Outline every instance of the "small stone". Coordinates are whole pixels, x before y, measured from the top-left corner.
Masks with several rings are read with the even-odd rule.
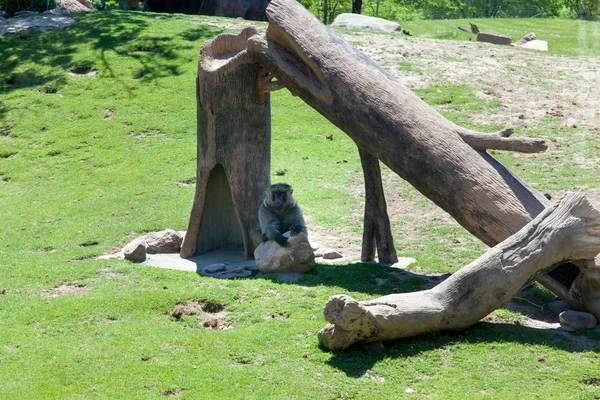
[[[180,233],[171,229],[167,229],[163,231],[153,232],[145,235],[144,238],[148,246],[147,251],[150,253],[174,253],[180,251],[183,238]]]
[[[343,257],[343,255],[337,251],[332,249],[331,249],[324,251],[323,258],[326,259],[338,259]]]
[[[135,239],[123,248],[123,252],[125,259],[133,261],[138,261],[146,259],[146,243],[141,239]]]
[[[9,16],[8,12],[4,11],[5,10],[0,10],[0,17],[4,18],[8,18]]]
[[[559,319],[561,323],[570,327],[576,330],[582,330],[591,329],[595,328],[597,324],[597,320],[592,314],[584,312],[569,310],[563,312],[559,314]]]
[[[317,251],[320,247],[321,249],[321,244],[316,242],[310,242],[310,245],[313,251]]]
[[[414,390],[410,388],[406,388],[408,389],[405,389],[405,393],[414,393]]]
[[[537,39],[535,33],[530,33],[526,35],[514,44],[516,45],[514,46],[520,46],[526,43]]]
[[[411,257],[399,257],[397,262],[391,265],[390,267],[392,268],[405,269],[412,264],[416,262],[416,259],[415,259]]]
[[[205,266],[204,272],[210,274],[212,274],[224,271],[227,269],[226,265],[222,263],[214,263],[216,264],[211,264],[206,267]]]
[[[567,302],[563,300],[558,300],[552,302],[548,304],[548,309],[553,312],[557,314],[559,314],[570,309],[570,308]]]
[[[562,331],[569,332],[576,332],[576,330],[575,329],[563,324],[557,324],[559,325],[557,329]]]

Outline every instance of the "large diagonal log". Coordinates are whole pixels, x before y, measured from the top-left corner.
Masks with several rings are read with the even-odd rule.
[[[478,259],[432,289],[418,292],[388,295],[367,302],[358,302],[346,295],[331,296],[325,308],[324,315],[329,324],[318,333],[319,341],[330,350],[342,350],[357,342],[365,342],[398,339],[435,331],[447,330],[452,331],[466,329],[513,298],[521,289],[558,264],[573,260],[592,259],[600,252],[600,213],[581,194],[569,193],[556,205],[549,207],[517,233],[488,251]]]
[[[508,129],[492,134],[479,133],[461,127],[446,119],[371,60],[325,26],[294,0],[272,0],[267,10],[268,28],[265,35],[256,35],[249,39],[249,52],[286,87],[351,137],[360,148],[380,160],[453,217],[461,225],[489,246],[494,246],[515,233],[552,203],[531,188],[484,150],[489,148],[530,152],[543,151],[546,147],[542,140],[511,137],[512,130]],[[538,280],[574,307],[586,308],[600,316],[600,293],[574,294],[568,291],[572,285],[545,275]],[[597,284],[585,284],[578,287],[593,288]],[[599,275],[593,268],[590,276]],[[590,309],[590,304],[597,304],[596,309]]]

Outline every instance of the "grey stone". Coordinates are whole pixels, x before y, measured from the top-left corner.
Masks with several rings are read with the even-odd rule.
[[[480,32],[480,33],[477,34],[477,41],[501,45],[511,45],[512,41],[511,37]]]
[[[224,271],[228,268],[227,267],[225,264],[221,263],[215,263],[217,264],[212,264],[205,267],[204,272],[210,274],[212,274]]]
[[[69,10],[65,8],[56,8],[54,9],[48,10],[48,13],[55,15],[67,15],[71,13],[71,10]]]
[[[393,268],[404,269],[416,262],[416,259],[415,259],[411,257],[399,257],[397,262],[391,265],[390,267]]]
[[[13,18],[9,20],[7,24],[0,24],[0,35],[6,33],[15,33],[32,28],[36,28],[42,31],[49,29],[56,28],[63,29],[75,23],[75,20],[69,17],[59,16],[48,14],[44,15],[40,14],[33,17],[23,18]]]
[[[576,329],[573,328],[567,325],[563,324],[558,324],[558,325],[557,329],[562,331],[569,332],[576,332]]]
[[[321,244],[316,242],[310,242],[310,245],[313,251],[316,251],[321,248]]]
[[[0,26],[3,26],[8,24],[8,22],[5,18],[0,16]]]
[[[385,32],[393,32],[397,31],[401,32],[402,30],[401,26],[395,22],[390,21],[380,18],[367,16],[359,14],[347,13],[342,13],[337,16],[331,26],[349,28],[362,29]]]
[[[289,245],[286,247],[282,247],[274,241],[270,240],[260,244],[256,249],[254,253],[256,262],[258,268],[263,274],[276,273],[307,273],[314,265],[314,253],[309,243],[305,233],[301,233],[292,237],[288,231],[283,235],[289,239]]]
[[[0,17],[4,18],[8,18],[9,16],[8,12],[4,11],[5,10],[0,10]]]
[[[132,241],[126,245],[123,249],[124,258],[129,260],[136,261],[140,261],[146,259],[146,244],[143,240],[138,238]]]
[[[338,259],[343,257],[343,255],[337,251],[332,249],[329,249],[324,252],[323,257],[325,259]]]
[[[582,330],[591,329],[595,328],[597,324],[597,320],[592,314],[584,312],[569,310],[563,312],[559,315],[559,319],[562,324],[566,325],[576,330]]]
[[[548,309],[553,312],[557,314],[559,314],[570,309],[570,307],[566,301],[562,300],[558,300],[552,302],[548,304]]]
[[[160,253],[179,252],[182,242],[183,238],[178,232],[171,229],[166,229],[166,230],[157,232],[153,232],[148,234],[143,237],[148,245],[147,252]]]

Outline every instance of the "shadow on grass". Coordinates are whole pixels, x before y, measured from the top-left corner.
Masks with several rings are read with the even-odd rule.
[[[2,60],[0,64],[0,92],[8,92],[16,89],[50,84],[59,85],[65,82],[68,72],[82,63],[87,67],[99,63],[98,67],[100,76],[119,79],[122,72],[117,70],[113,64],[117,55],[137,61],[141,66],[134,74],[137,79],[151,79],[180,74],[179,50],[189,50],[192,45],[183,41],[202,41],[221,33],[221,29],[210,27],[193,28],[178,34],[170,35],[151,35],[151,24],[156,17],[152,14],[113,11],[99,12],[76,16],[77,23],[65,29],[42,32],[32,29],[14,34],[7,34],[0,36],[0,47],[2,51]],[[91,51],[90,59],[81,61],[79,53],[88,52]]]
[[[460,333],[434,333],[413,338],[393,341],[385,343],[385,351],[370,351],[357,345],[344,352],[334,353],[326,363],[342,371],[349,377],[360,378],[377,363],[387,358],[404,358],[417,356],[422,353],[463,343],[471,345],[481,343],[493,346],[497,343],[515,342],[524,345],[539,345],[570,352],[600,351],[600,333],[596,332],[580,333],[568,333],[559,331],[539,329],[504,323],[496,323],[480,322],[470,328]]]

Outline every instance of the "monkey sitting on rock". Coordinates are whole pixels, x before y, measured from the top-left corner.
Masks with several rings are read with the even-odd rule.
[[[273,240],[281,246],[284,247],[288,246],[288,239],[282,234],[288,231],[294,236],[303,231],[307,235],[307,231],[302,213],[293,196],[293,190],[290,185],[283,183],[277,183],[270,186],[265,192],[265,198],[259,210],[259,218],[260,230],[253,230],[249,233],[255,247],[264,241]]]

